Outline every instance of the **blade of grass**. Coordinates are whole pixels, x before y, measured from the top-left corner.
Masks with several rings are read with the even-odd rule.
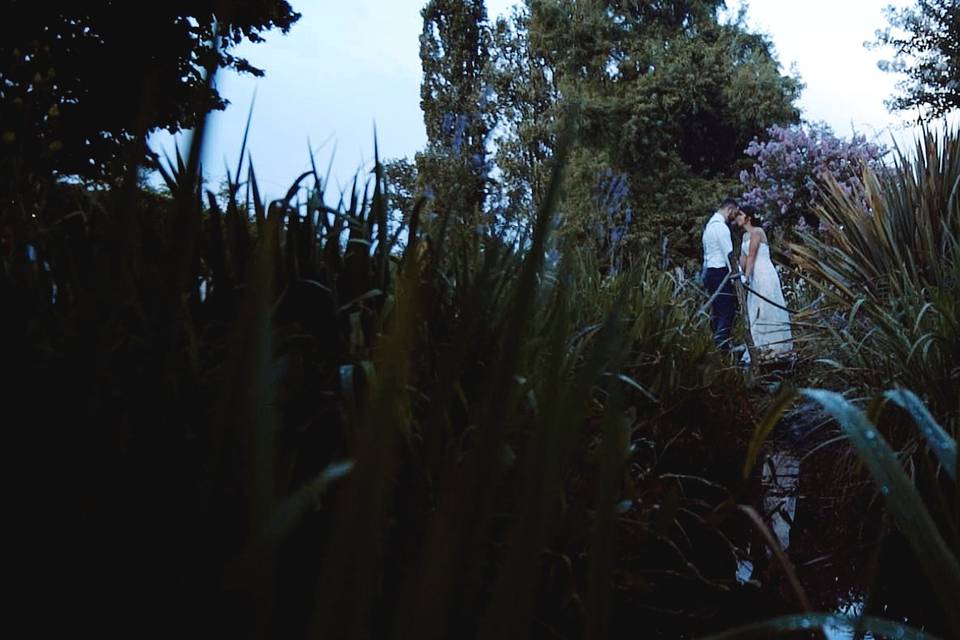
[[[956,595],[960,593],[960,564],[947,545],[893,451],[862,412],[839,394],[821,389],[803,389],[801,393],[819,404],[838,421],[878,485],[894,518],[931,583],[953,632],[960,637],[960,608],[956,607]]]
[[[253,202],[253,206],[255,213],[256,225],[258,233],[262,234],[266,220],[266,210],[265,205],[261,199],[260,193],[251,156],[248,161],[248,184],[251,189],[251,195]],[[247,210],[249,213],[249,201],[247,204]]]
[[[504,327],[504,337],[500,356],[491,373],[492,382],[484,412],[480,419],[479,444],[472,453],[470,477],[464,504],[476,505],[476,510],[469,515],[474,523],[462,529],[467,536],[466,549],[478,550],[483,546],[493,510],[493,494],[487,488],[496,482],[500,466],[496,462],[502,447],[502,440],[507,416],[516,398],[517,389],[514,379],[531,322],[550,224],[559,199],[563,173],[572,142],[573,118],[568,116],[565,125],[565,132],[558,147],[547,194],[541,205],[530,247],[524,259],[514,292],[510,316]],[[480,587],[480,565],[478,556],[469,562],[465,578],[466,600],[473,603]]]
[[[701,640],[739,640],[762,639],[800,632],[818,630],[822,632],[828,628],[837,627],[853,633],[858,627],[879,636],[907,640],[938,640],[935,636],[901,623],[880,618],[867,616],[859,618],[835,614],[809,613],[805,614],[784,616],[761,622],[747,625],[703,638]]]
[[[252,97],[244,130],[239,157],[238,163],[233,184],[239,186],[244,156],[246,150],[247,142],[252,120],[252,118],[256,96],[256,87]]]
[[[885,397],[907,411],[913,418],[943,468],[951,479],[956,482],[957,446],[956,441],[938,424],[922,401],[911,391],[901,388],[887,391]]]
[[[374,601],[381,575],[381,556],[386,535],[388,510],[391,503],[400,448],[409,437],[408,379],[410,377],[418,318],[419,283],[414,269],[398,283],[396,307],[377,352],[376,370],[379,374],[371,380],[370,401],[363,409],[354,430],[357,436],[355,469],[339,501],[335,520],[337,525],[326,553],[311,629],[311,637],[369,637]]]
[[[272,327],[270,316],[272,299],[272,279],[275,243],[268,238],[259,244],[250,274],[251,281],[244,298],[233,346],[232,366],[222,393],[214,431],[214,474],[220,481],[229,476],[229,460],[235,447],[241,461],[240,493],[245,499],[246,530],[252,534],[267,529],[275,511],[276,479],[275,435],[277,431],[277,418],[274,406]],[[248,563],[241,563],[243,571],[238,577],[239,587],[248,592],[257,604],[257,636],[264,638],[273,602],[273,577],[274,562],[272,545],[264,545]],[[271,221],[267,230],[268,236],[279,234],[276,221]]]
[[[812,612],[813,608],[791,562],[784,552],[776,538],[764,522],[761,516],[753,507],[746,505],[738,505],[738,509],[744,513],[761,534],[768,546],[774,554],[783,569],[798,600],[805,611]]]
[[[621,386],[616,386],[608,399],[608,404],[602,427],[603,433],[601,461],[597,482],[595,510],[588,568],[585,630],[584,637],[588,640],[598,640],[608,637],[609,614],[612,608],[611,601],[615,563],[615,540],[616,504],[619,493],[625,460],[625,449],[628,439],[623,436],[626,427],[622,413]]]

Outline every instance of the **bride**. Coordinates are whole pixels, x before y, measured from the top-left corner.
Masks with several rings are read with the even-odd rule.
[[[750,331],[756,348],[764,358],[774,358],[786,355],[793,350],[789,313],[785,308],[785,303],[778,274],[770,256],[768,240],[764,231],[761,227],[756,209],[749,206],[742,206],[735,219],[736,224],[744,230],[741,248],[740,264],[743,282],[748,286],[747,307]],[[745,360],[749,360],[749,353],[745,353]]]

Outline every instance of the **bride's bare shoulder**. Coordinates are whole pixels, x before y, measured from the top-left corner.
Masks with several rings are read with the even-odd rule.
[[[752,230],[751,236],[757,239],[758,242],[767,243],[768,241],[765,231],[761,228],[757,227]]]

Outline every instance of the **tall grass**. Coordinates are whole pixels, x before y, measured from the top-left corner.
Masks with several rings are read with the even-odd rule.
[[[283,199],[265,203],[247,157],[230,175],[223,199],[201,189],[195,149],[163,166],[170,197],[64,188],[71,206],[42,212],[34,242],[49,271],[41,278],[4,272],[4,306],[26,291],[34,303],[19,310],[36,324],[32,333],[3,336],[20,350],[10,367],[22,373],[15,395],[36,429],[22,448],[24,460],[43,460],[44,499],[31,512],[49,536],[50,552],[37,570],[66,573],[74,614],[97,619],[111,632],[268,637],[534,637],[632,636],[640,606],[647,624],[666,637],[721,627],[747,614],[723,609],[735,587],[738,525],[711,512],[730,495],[718,482],[737,481],[735,461],[749,409],[737,396],[738,379],[714,350],[700,292],[651,268],[599,282],[590,257],[567,250],[557,265],[544,265],[555,199],[547,196],[527,247],[456,225],[454,214],[421,220],[421,205],[395,216],[381,164],[345,194],[330,194],[315,169],[296,179]],[[562,163],[559,159],[549,194],[558,193]],[[98,613],[97,602],[111,602],[112,615]],[[67,486],[72,497],[66,504],[54,498]]]
[[[283,199],[263,201],[251,160],[245,157],[229,177],[225,198],[212,195],[199,184],[199,134],[184,159],[179,152],[162,166],[169,199],[128,188],[98,193],[71,186],[32,223],[40,271],[22,253],[3,268],[3,302],[12,405],[28,416],[17,433],[18,477],[32,479],[42,496],[23,507],[46,549],[31,573],[62,577],[66,619],[98,623],[104,633],[255,637],[635,637],[687,637],[758,619],[761,600],[774,613],[790,613],[796,601],[746,590],[734,579],[749,525],[732,516],[753,475],[739,473],[755,416],[740,377],[714,348],[701,291],[649,264],[614,277],[601,277],[596,257],[570,246],[546,264],[565,154],[558,153],[550,187],[526,243],[460,224],[478,214],[445,210],[438,218],[421,217],[423,201],[396,213],[377,152],[374,170],[342,194],[331,194],[315,168],[296,178]],[[956,282],[936,271],[955,251],[948,242],[936,267],[918,266],[896,291],[852,263],[815,262],[813,249],[798,250],[849,326],[915,293],[929,308],[914,319],[924,332],[938,332],[917,356],[928,380],[943,382],[949,306],[925,297]],[[948,429],[926,428],[949,451],[951,406],[934,386],[924,396]],[[918,406],[897,396],[917,416]]]
[[[956,499],[958,494],[956,482],[956,441],[945,433],[916,395],[904,389],[891,390],[876,399],[872,406],[873,419],[840,394],[822,389],[803,389],[800,394],[815,402],[834,418],[871,476],[897,527],[911,549],[913,559],[931,586],[937,606],[937,614],[916,622],[940,632],[950,632],[952,638],[960,632],[960,614],[956,607],[956,597],[960,590],[960,560],[957,552]],[[875,420],[885,399],[907,408],[913,417],[916,430],[934,451],[953,486],[946,487],[946,497],[936,488],[936,496],[928,495],[926,501],[905,471],[901,459],[879,431]],[[856,618],[823,615],[788,617],[750,625],[713,637],[720,638],[745,638],[781,634],[789,631],[827,626],[847,626],[860,635],[868,631],[896,637],[929,637],[921,631],[867,615]],[[755,439],[764,440],[769,432],[767,427],[797,393],[786,392],[765,421],[757,427]],[[875,593],[866,593],[867,614],[874,613],[868,609],[880,609]],[[945,517],[934,517],[935,513],[944,508],[949,512]],[[753,462],[748,455],[747,464]]]
[[[818,212],[827,226],[826,233],[807,235],[790,247],[807,282],[823,295],[823,303],[807,314],[799,328],[800,342],[820,366],[809,373],[806,383],[839,391],[849,400],[875,398],[865,414],[876,437],[888,441],[898,463],[904,464],[923,502],[925,527],[935,529],[955,558],[957,545],[955,462],[946,461],[960,426],[960,289],[960,132],[945,127],[941,134],[926,130],[909,153],[897,150],[893,164],[880,174],[868,172],[864,177],[865,193],[844,193],[834,181],[823,185],[827,198]],[[901,526],[891,535],[879,534],[875,584],[868,602],[869,613],[882,613],[882,607],[916,618],[941,616],[955,634],[957,622],[945,602],[934,608],[932,601],[939,597],[953,598],[957,587],[935,570],[950,565],[946,560],[931,561],[925,554],[936,545],[921,541],[910,525],[920,526],[917,516],[896,516]],[[836,433],[827,433],[818,457],[833,453],[839,460],[834,471],[836,483],[852,483],[859,475],[860,461],[844,454],[843,440],[855,440],[846,424]],[[876,514],[867,508],[871,495],[860,495],[864,500],[847,503],[851,518],[876,521]],[[854,420],[843,402],[832,398],[833,414],[842,422]],[[941,423],[944,429],[916,429],[910,416]],[[903,409],[882,412],[887,397]],[[891,487],[883,482],[874,499]],[[877,476],[868,456],[866,466]],[[907,493],[901,484],[896,496]]]
[[[941,134],[926,130],[910,154],[898,150],[892,167],[882,175],[867,172],[865,194],[845,194],[835,182],[826,184],[827,200],[819,212],[829,229],[824,236],[806,236],[802,243],[791,247],[810,281],[828,295],[828,304],[822,309],[820,338],[811,345],[834,371],[824,379],[865,391],[878,391],[897,383],[911,389],[925,399],[955,437],[960,424],[960,367],[960,209],[960,132],[946,128]]]

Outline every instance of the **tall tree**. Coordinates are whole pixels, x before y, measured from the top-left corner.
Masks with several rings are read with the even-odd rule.
[[[138,3],[103,0],[35,2],[12,0],[7,5],[0,43],[0,119],[2,131],[0,158],[5,176],[17,173],[72,175],[101,180],[114,174],[119,160],[150,131],[161,127],[174,131],[193,126],[208,110],[225,108],[224,98],[204,81],[204,69],[214,64],[259,76],[264,72],[230,53],[229,48],[245,40],[260,42],[264,32],[277,28],[286,33],[299,16],[285,0],[252,0],[241,2],[210,0]],[[136,149],[142,159],[144,147]]]
[[[493,121],[492,91],[485,79],[489,58],[490,35],[484,0],[430,0],[422,10],[423,30],[420,39],[420,54],[423,72],[421,88],[421,104],[428,141],[427,148],[416,157],[419,180],[436,195],[435,201],[448,209],[443,212],[466,217],[483,208],[486,200],[488,171],[487,144]]]
[[[918,0],[916,7],[895,8],[889,5],[885,11],[889,25],[886,29],[877,31],[877,39],[867,47],[892,47],[894,54],[893,60],[881,60],[878,65],[882,70],[907,75],[896,85],[899,93],[887,101],[887,108],[898,111],[920,109],[930,118],[940,117],[960,107],[960,4],[955,0]]]
[[[541,50],[529,36],[530,8],[524,5],[514,6],[509,17],[498,18],[492,31],[492,62],[490,66],[490,80],[496,94],[495,160],[498,171],[495,205],[499,218],[508,223],[522,226],[529,221],[546,187],[547,175],[544,164],[552,156],[559,117],[557,112],[561,96],[557,82],[557,74],[547,52]]]

